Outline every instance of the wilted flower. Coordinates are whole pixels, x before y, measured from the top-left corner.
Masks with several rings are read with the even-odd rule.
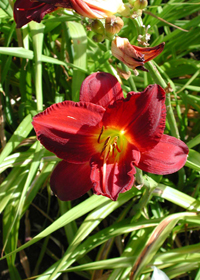
[[[163,134],[165,126],[166,113],[165,104],[165,92],[160,86],[155,84],[149,86],[142,92],[131,92],[124,99],[121,87],[117,80],[111,74],[105,73],[94,73],[85,79],[82,85],[80,93],[80,102],[66,101],[51,106],[34,117],[33,124],[38,140],[49,150],[54,153],[63,160],[57,165],[52,174],[50,182],[51,188],[61,200],[71,200],[79,197],[92,188],[95,194],[106,196],[113,200],[117,199],[118,195],[130,189],[134,182],[135,166],[145,171],[157,174],[167,174],[175,172],[181,168],[185,163],[188,152],[187,146],[181,141],[173,137]]]
[[[147,48],[135,46],[130,44],[129,40],[126,38],[116,37],[112,42],[111,50],[113,55],[129,67],[129,68],[134,69],[140,69],[145,71],[144,64],[149,61],[153,59],[157,56],[163,51],[165,43],[162,43],[154,47],[145,47]]]
[[[78,13],[83,16],[91,18],[104,18],[111,15],[124,10],[125,8],[122,0],[115,0],[113,3],[113,0],[100,0],[102,1],[96,0],[33,0],[35,1],[29,0],[16,0],[14,7],[14,18],[17,24],[18,29],[19,28],[33,20],[37,22],[40,22],[46,14],[51,12],[59,8],[65,8],[74,9]]]

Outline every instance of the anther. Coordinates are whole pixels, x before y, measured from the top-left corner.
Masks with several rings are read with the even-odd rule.
[[[100,133],[97,141],[99,142],[97,143],[100,143],[100,139],[104,129],[102,125],[101,132]]]
[[[117,135],[114,139],[113,147],[117,149],[118,152],[122,152],[121,151],[118,146],[117,144],[118,138],[118,137]]]
[[[110,136],[105,140],[103,148],[101,152],[101,157],[106,148],[109,142],[111,137]]]

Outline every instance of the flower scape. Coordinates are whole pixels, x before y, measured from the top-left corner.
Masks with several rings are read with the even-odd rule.
[[[95,194],[106,196],[113,200],[117,200],[119,194],[127,191],[133,186],[136,172],[136,167],[150,173],[165,175],[173,173],[181,169],[187,160],[188,149],[185,143],[178,139],[164,134],[166,116],[165,97],[165,92],[163,88],[156,84],[150,85],[142,92],[129,92],[126,98],[124,98],[122,89],[120,84],[115,77],[108,73],[100,72],[92,74],[85,79],[81,87],[80,94],[80,102],[66,101],[52,105],[43,112],[36,115],[32,122],[38,139],[46,149],[47,149],[63,160],[58,163],[51,176],[50,183],[53,192],[62,200],[72,200],[81,196],[92,188]]]

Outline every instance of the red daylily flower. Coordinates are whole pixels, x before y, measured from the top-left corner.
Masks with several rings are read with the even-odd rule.
[[[165,43],[162,43],[154,47],[141,47],[135,46],[130,44],[129,40],[126,38],[117,37],[113,40],[112,44],[111,49],[113,56],[114,56],[125,64],[130,68],[132,69],[136,69],[136,68],[144,71],[148,71],[144,68],[144,64],[149,61],[155,58],[156,57],[163,51]]]
[[[110,0],[100,0],[102,1],[96,0],[70,0],[72,6],[75,11],[79,14],[85,17],[94,18],[92,19],[99,18],[105,18],[122,11],[125,10],[125,7],[122,0],[114,0],[116,1]]]
[[[14,7],[14,18],[17,24],[17,28],[19,28],[31,21],[41,22],[44,16],[48,13],[50,13],[59,8],[66,8],[73,9],[79,14],[86,17],[93,18],[104,18],[112,15],[125,9],[124,5],[122,0],[115,0],[114,4],[112,0],[100,0],[102,1],[96,0],[16,0]]]
[[[54,11],[59,8],[63,7],[64,8],[72,8],[72,7],[69,0],[63,0],[57,1],[51,0],[47,0],[39,1],[41,0],[36,1],[28,0],[16,0],[15,4],[14,5],[14,17],[15,21],[17,24],[17,28],[19,28],[23,26],[31,21],[41,22],[41,21],[45,15]]]
[[[105,195],[115,201],[118,195],[130,189],[134,183],[135,165],[145,171],[157,174],[167,174],[175,172],[181,168],[185,163],[188,152],[187,146],[181,141],[173,137],[163,134],[165,126],[166,113],[165,106],[165,91],[158,85],[150,85],[142,92],[131,92],[124,99],[121,87],[115,77],[107,73],[94,73],[85,79],[82,85],[80,93],[80,102],[66,101],[51,106],[34,117],[33,124],[38,139],[46,148],[54,153],[63,160],[57,165],[52,174],[50,182],[52,190],[62,200],[71,200],[79,197],[92,188],[95,194]]]

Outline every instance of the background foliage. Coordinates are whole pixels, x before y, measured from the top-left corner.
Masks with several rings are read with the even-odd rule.
[[[200,94],[200,39],[200,6],[198,0],[181,1],[177,0],[164,1],[158,0],[151,0],[142,18],[144,26],[151,25],[148,31],[151,35],[150,45],[154,46],[162,42],[166,43],[164,51],[152,62],[146,64],[149,72],[140,72],[136,78],[132,73],[128,80],[121,78],[119,70],[127,70],[126,66],[113,57],[110,50],[111,42],[107,40],[96,44],[92,39],[94,34],[90,28],[90,21],[70,11],[60,10],[45,17],[41,24],[32,22],[21,29],[16,29],[12,11],[12,1],[1,0],[0,5],[0,130],[1,145],[0,166],[0,197],[2,258],[0,266],[1,279],[94,279],[108,280],[135,279],[165,279],[165,274],[171,279],[200,279],[200,239],[199,230],[200,220],[198,214],[200,210]],[[189,147],[190,151],[186,166],[176,173],[168,176],[144,174],[138,169],[136,185],[143,185],[142,189],[135,188],[119,196],[118,202],[114,202],[104,197],[94,195],[90,192],[72,203],[59,201],[50,193],[49,180],[52,169],[59,159],[45,149],[37,142],[31,123],[33,115],[54,103],[68,99],[78,101],[80,85],[86,76],[97,71],[105,71],[115,75],[121,83],[125,95],[130,91],[142,91],[150,83],[158,83],[165,87],[168,83],[173,90],[168,96],[167,101],[168,119],[165,133],[181,138]],[[132,44],[137,44],[138,35],[144,34],[140,19],[123,18],[125,25],[118,35],[128,38]],[[155,74],[155,65],[159,72]],[[178,27],[171,26],[168,22]]]

